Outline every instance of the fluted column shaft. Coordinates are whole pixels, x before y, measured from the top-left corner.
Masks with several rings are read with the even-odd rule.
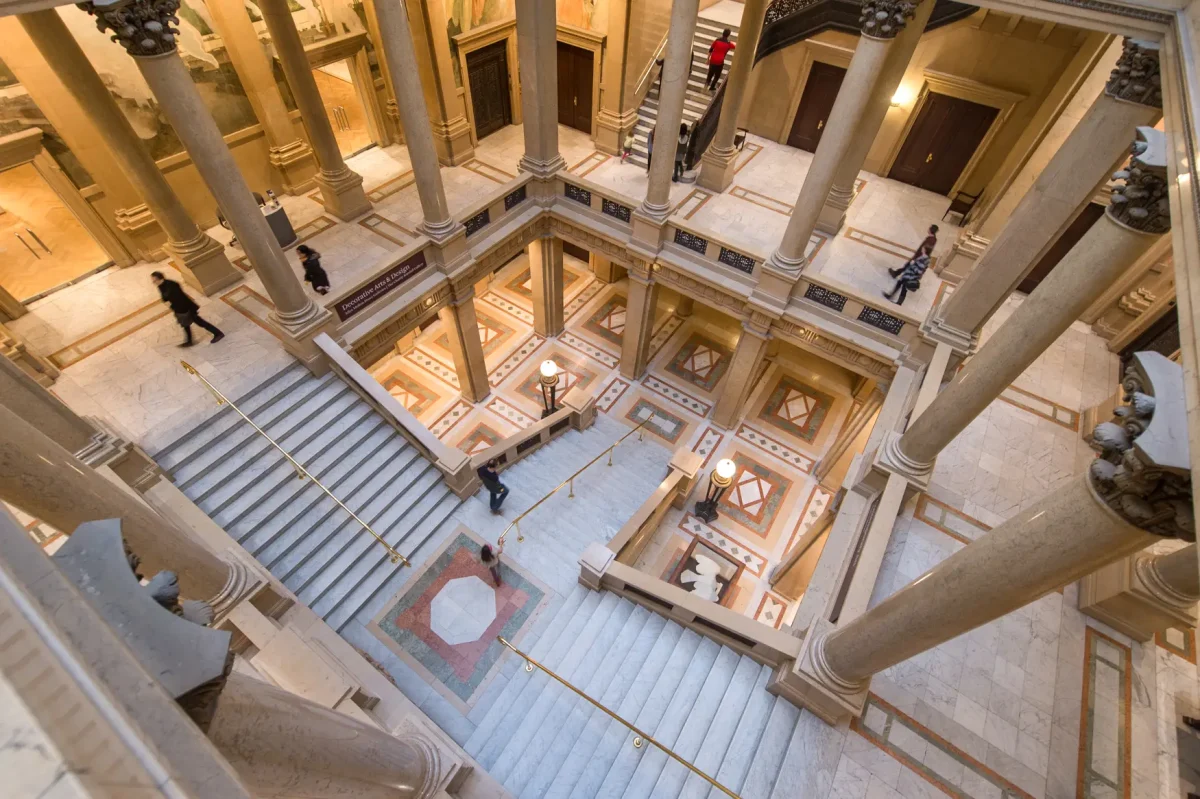
[[[559,151],[558,129],[556,0],[516,0],[516,21],[519,58],[522,66],[520,70],[522,114],[525,152],[519,167],[541,177],[547,177],[566,165]]]
[[[343,220],[353,219],[369,210],[371,205],[362,188],[362,177],[348,168],[343,158],[312,72],[309,61],[286,0],[260,0],[259,7],[270,34],[283,71],[296,102],[320,168],[317,180],[326,210]]]
[[[7,407],[0,406],[0,498],[68,534],[84,522],[114,518],[122,519],[122,530],[130,546],[141,557],[146,574],[170,569],[178,575],[183,594],[190,598],[207,600],[221,595],[230,577],[230,568],[211,551],[112,483]]]
[[[676,145],[683,116],[683,109],[692,62],[692,45],[699,8],[699,0],[675,0],[672,6],[671,18],[660,83],[656,129],[647,192],[640,210],[654,219],[665,219],[670,209],[670,190],[673,171]]]
[[[416,735],[395,736],[334,709],[327,708],[252,677],[235,672],[226,677],[206,734],[255,795],[296,797],[302,799],[424,799],[435,795],[438,776],[438,752]]]
[[[198,228],[144,146],[130,123],[56,11],[48,9],[19,15],[19,21],[47,63],[90,118],[111,152],[168,237],[166,248],[179,261],[184,280],[209,295],[238,281],[241,274],[229,261],[221,245]]]
[[[764,21],[767,0],[746,0],[738,32],[738,40],[731,66],[725,82],[721,109],[716,132],[708,150],[704,155],[698,182],[702,187],[722,193],[732,182],[736,153],[734,141],[738,121],[754,64],[754,59]]]
[[[1106,89],[1101,93],[1018,204],[1007,223],[954,293],[944,302],[931,323],[935,337],[965,348],[987,319],[1001,305],[1095,191],[1097,185],[1128,148],[1129,136],[1139,126],[1152,124],[1161,114],[1161,91],[1157,88],[1159,69],[1157,45],[1126,39],[1124,52]]]
[[[417,64],[411,31],[405,7],[400,0],[375,0],[375,6],[382,48],[389,67],[389,73],[397,101],[404,134],[423,212],[422,232],[438,243],[452,236],[458,226],[450,213],[440,173],[440,168]]]

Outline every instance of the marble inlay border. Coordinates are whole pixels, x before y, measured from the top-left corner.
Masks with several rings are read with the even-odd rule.
[[[372,202],[377,203],[415,183],[414,172],[410,169],[380,184],[376,187],[366,192],[367,196]]]
[[[669,339],[683,324],[684,320],[671,314],[663,321],[655,332],[649,344],[649,353],[648,358],[653,359],[658,354]]]
[[[738,540],[726,531],[715,528],[690,513],[686,513],[678,526],[687,538],[698,537],[712,544],[745,566],[745,570],[756,576],[762,576],[767,564],[767,558],[752,550],[752,548]]]
[[[569,331],[565,331],[557,338],[560,343],[586,356],[597,363],[609,369],[615,368],[619,363],[619,357],[577,336]]]
[[[686,220],[690,219],[707,203],[712,199],[713,194],[702,189],[695,188],[671,210],[670,215],[674,215],[680,213],[683,208],[694,200],[699,201],[681,217]]]
[[[992,529],[990,526],[923,492],[918,498],[913,517],[936,529],[950,537],[964,544],[969,544]],[[972,535],[959,531],[963,528],[972,529],[978,534]],[[960,530],[952,529],[959,526]]]
[[[630,382],[616,375],[604,389],[596,402],[596,406],[599,411],[607,413],[624,395],[631,385]]]
[[[907,262],[919,245],[908,245],[890,240],[863,230],[847,226],[843,235],[847,239],[899,258],[903,262]],[[938,257],[931,257],[929,269],[934,270],[939,260]]]
[[[611,159],[610,155],[601,152],[597,150],[592,152],[586,157],[567,170],[578,177],[585,177],[593,171]]]
[[[793,210],[793,205],[756,191],[742,186],[735,185],[730,189],[729,196],[740,199],[786,217],[791,217]]]
[[[1075,432],[1079,432],[1080,415],[1077,411],[1025,390],[1010,385],[1001,393],[999,398],[1007,403]]]
[[[459,396],[451,407],[438,417],[430,427],[431,432],[441,440],[473,409],[473,405]]]
[[[744,423],[737,428],[736,437],[747,442],[763,452],[776,458],[806,474],[810,473],[815,463],[814,459],[801,453],[794,449],[750,426]]]
[[[765,591],[753,616],[754,620],[772,627],[775,629],[779,629],[783,621],[789,605],[788,601],[781,596],[769,591]]]
[[[152,323],[169,315],[171,311],[159,301],[155,301],[77,340],[48,356],[49,361],[61,370],[73,365],[117,342]]]
[[[1130,648],[1088,625],[1085,633],[1083,694],[1081,708],[1077,788],[1077,799],[1101,799],[1115,794],[1123,799],[1129,799],[1131,792],[1132,654]]]
[[[1171,628],[1164,632],[1155,632],[1156,646],[1194,665],[1197,665],[1196,648],[1196,631],[1191,628],[1185,629]],[[1170,639],[1173,633],[1182,638],[1182,646],[1175,645]]]
[[[691,413],[704,418],[711,409],[711,405],[693,396],[671,384],[651,374],[647,374],[641,382],[646,388],[679,406]]]
[[[815,485],[812,490],[797,521],[796,525],[783,551],[788,552],[796,543],[811,527],[820,516],[833,498],[833,494],[824,489],[819,485]]]
[[[564,306],[564,324],[571,321],[576,314],[593,298],[601,292],[606,284],[594,278],[593,278]]]
[[[493,369],[489,373],[489,385],[497,386],[532,357],[533,354],[546,340],[535,332],[531,332],[527,338],[507,357]]]
[[[692,450],[704,457],[701,468],[706,467],[716,450],[724,439],[725,435],[713,427],[709,426],[702,432]]]
[[[432,376],[456,389],[460,388],[458,377],[454,369],[448,367],[429,353],[419,348],[415,348],[404,355],[405,359]]]
[[[490,412],[521,429],[527,428],[533,424],[535,420],[501,398],[494,395],[485,407]]]
[[[516,178],[516,176],[500,168],[478,159],[472,159],[462,164],[462,167],[498,184],[504,184]]]
[[[378,213],[372,213],[357,222],[357,224],[391,242],[398,245],[403,246],[417,238],[416,233],[393,220]],[[397,239],[397,234],[403,237]],[[385,232],[390,229],[393,233]]]
[[[518,304],[504,297],[493,290],[478,298],[478,300],[493,307],[502,312],[526,324],[533,325],[534,317],[530,311]]]
[[[283,340],[278,331],[270,324],[268,315],[275,307],[271,301],[248,286],[240,286],[224,294],[221,299],[247,318],[279,340]]]
[[[293,228],[298,238],[292,246],[307,242],[319,235],[336,227],[339,223],[334,218],[323,215]],[[232,260],[232,264],[241,271],[249,273],[253,268],[247,255],[242,255]]]
[[[741,155],[739,154],[739,161],[735,167],[734,172],[735,176],[743,169],[763,150],[762,146],[755,143],[746,142]],[[749,151],[749,155],[742,160],[740,156]]]
[[[905,749],[905,738],[915,736],[925,742],[926,750],[933,746],[944,756],[933,761],[951,770],[957,765],[971,772],[979,779],[991,784],[996,792],[976,793],[971,795],[992,795],[1004,799],[1035,799],[1031,795],[964,751],[871,692],[868,697],[862,716],[851,720],[850,729],[875,745],[909,768],[935,787],[952,797],[964,797],[968,795],[955,784],[963,781],[961,776],[957,779],[924,762],[931,759],[927,755],[922,759],[916,758]]]

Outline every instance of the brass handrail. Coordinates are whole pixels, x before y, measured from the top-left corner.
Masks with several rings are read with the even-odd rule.
[[[296,472],[298,478],[309,480],[344,510],[388,551],[392,563],[400,562],[407,566],[411,566],[410,561],[389,544],[367,523],[292,457],[290,453],[278,443],[192,366],[187,361],[179,361],[186,371],[199,379],[215,397],[218,405],[227,405],[286,458]]]
[[[633,744],[635,748],[640,748],[647,741],[652,744],[693,773],[703,779],[711,785],[733,799],[741,799],[740,796],[677,754],[660,742],[588,695],[544,665],[522,652],[501,636],[496,636],[499,642],[526,661],[526,671],[531,671],[535,667],[547,674],[556,681],[606,714],[613,719],[630,729],[634,734]]]
[[[504,530],[498,538],[498,544],[502,546],[508,533],[515,526],[517,530],[517,542],[523,542],[524,537],[519,528],[519,522],[544,502],[569,483],[571,487],[569,497],[574,498],[573,482],[576,477],[606,454],[608,454],[609,458],[607,465],[612,466],[611,453],[618,445],[635,432],[639,433],[639,440],[643,440],[645,434],[640,432],[642,427],[655,417],[651,417],[644,420],[575,472],[531,506],[516,517]]]

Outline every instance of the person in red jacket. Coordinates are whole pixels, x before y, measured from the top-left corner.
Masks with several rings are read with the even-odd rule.
[[[737,46],[729,40],[731,33],[730,29],[725,29],[719,39],[714,40],[710,46],[708,74],[706,81],[707,88],[711,91],[715,91],[721,76],[727,54]]]

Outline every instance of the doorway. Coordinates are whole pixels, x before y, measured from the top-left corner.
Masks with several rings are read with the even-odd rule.
[[[558,122],[590,135],[592,131],[592,98],[594,59],[594,54],[589,50],[558,42],[557,47],[558,87]]]
[[[1105,207],[1097,203],[1088,203],[1044,254],[1019,285],[1017,290],[1026,294],[1031,293],[1077,243],[1105,212]]]
[[[887,177],[939,194],[948,195],[960,178],[999,113],[997,108],[929,91]]]
[[[506,41],[500,41],[469,53],[466,58],[476,136],[478,141],[512,123],[512,114]]]
[[[367,115],[353,80],[349,59],[342,59],[313,68],[312,72],[341,153],[343,157],[349,157],[375,144],[368,125]]]
[[[791,146],[811,152],[815,152],[846,73],[846,69],[823,62],[813,61],[809,73],[787,142]]]
[[[20,302],[29,302],[97,271],[111,262],[109,256],[68,208],[30,161],[0,172],[0,284]]]

